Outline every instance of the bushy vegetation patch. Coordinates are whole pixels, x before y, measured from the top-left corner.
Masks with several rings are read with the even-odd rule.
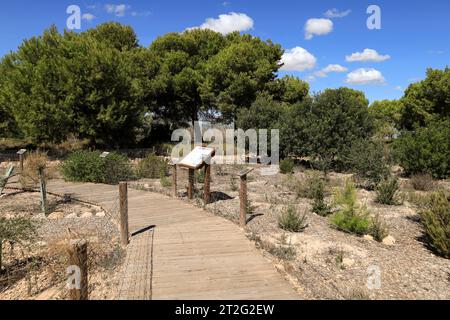
[[[287,158],[280,161],[280,163],[279,168],[280,166],[280,172],[283,174],[290,174],[294,172],[294,160],[290,158]]]
[[[161,175],[167,175],[169,171],[168,165],[166,161],[162,158],[154,154],[148,154],[144,159],[140,160],[138,164],[136,169],[136,173],[139,178],[145,178],[156,179],[161,177]]]
[[[396,205],[400,203],[398,195],[399,187],[399,183],[397,178],[391,177],[391,178],[381,181],[378,185],[376,189],[376,197],[375,201],[378,203],[388,205]]]
[[[300,232],[304,230],[307,226],[306,221],[306,214],[300,214],[296,206],[291,204],[285,208],[281,214],[278,218],[278,223],[279,227],[286,231],[293,232]]]

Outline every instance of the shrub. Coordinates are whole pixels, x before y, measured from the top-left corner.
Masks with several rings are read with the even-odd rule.
[[[322,192],[324,195],[325,187],[325,183],[321,176],[318,172],[307,173],[305,180],[302,183],[301,181],[295,186],[296,192],[298,198],[303,198],[314,199],[319,197]]]
[[[306,214],[300,215],[297,208],[293,205],[289,205],[282,213],[278,218],[278,223],[279,227],[286,231],[295,232],[301,232],[307,227],[306,222]]]
[[[429,123],[427,127],[418,128],[413,132],[406,132],[398,139],[394,141],[394,155],[396,159],[408,175],[419,173],[427,173],[438,179],[444,179],[450,177],[450,121],[437,121]]]
[[[360,140],[352,144],[345,162],[347,169],[349,169],[356,174],[356,177],[362,181],[361,186],[369,190],[372,190],[384,179],[389,175],[389,168],[387,164],[387,160],[385,158],[385,151],[383,143],[379,142],[375,142],[367,139],[365,140]]]
[[[417,174],[412,175],[411,179],[411,183],[414,189],[420,191],[429,191],[433,189],[434,189],[434,181],[432,176],[428,174],[419,173]]]
[[[162,187],[166,188],[171,186],[172,184],[170,180],[166,178],[168,177],[167,176],[163,174],[161,174],[160,181]]]
[[[195,172],[196,180],[199,183],[204,183],[205,179],[205,174],[204,170],[198,170]]]
[[[389,235],[389,232],[387,226],[383,220],[381,218],[379,214],[377,214],[373,217],[371,221],[369,233],[376,241],[380,242]]]
[[[330,214],[330,207],[326,204],[324,200],[325,194],[325,182],[321,179],[317,180],[315,180],[311,187],[310,191],[313,198],[314,199],[312,207],[312,211],[317,214],[321,216],[326,216]]]
[[[69,181],[84,182],[101,183],[116,184],[121,181],[128,180],[133,178],[132,170],[127,158],[123,155],[115,153],[111,153],[105,158],[100,158],[100,152],[96,151],[77,151],[70,154],[67,160],[61,165],[61,171],[64,177]]]
[[[349,180],[347,180],[343,189],[337,189],[335,193],[334,200],[339,209],[339,211],[334,214],[331,219],[331,223],[339,230],[360,235],[367,234],[370,224],[369,215],[365,207],[357,206],[356,189],[354,184]]]
[[[30,241],[34,240],[36,236],[36,227],[31,220],[31,219],[23,217],[17,217],[9,219],[4,217],[0,217],[0,272],[2,267],[2,245],[4,241],[9,241],[16,242],[22,244],[23,242]]]
[[[24,170],[21,174],[19,179],[22,187],[33,187],[39,183],[39,169],[46,169],[48,165],[49,160],[47,154],[40,151],[30,152],[27,156],[24,162]],[[49,170],[45,170],[45,177],[46,179],[50,178],[52,174]]]
[[[378,185],[376,189],[376,197],[375,201],[378,203],[388,205],[395,205],[399,203],[398,199],[397,198],[399,186],[398,179],[396,178],[389,178],[389,179],[381,181]]]
[[[230,178],[230,189],[233,191],[237,191],[239,189],[236,181],[237,180],[235,175],[231,175]]]
[[[155,179],[160,178],[162,173],[167,175],[169,171],[167,162],[162,158],[159,157],[154,154],[149,154],[138,163],[136,171],[138,177],[143,178],[148,178]]]
[[[426,202],[424,210],[420,211],[421,219],[421,223],[424,229],[429,246],[435,250],[440,255],[447,258],[450,258],[450,203],[449,198],[443,191],[438,193],[434,193],[429,196]]]
[[[280,172],[283,174],[289,174],[294,173],[294,160],[289,158],[287,158],[280,161]]]

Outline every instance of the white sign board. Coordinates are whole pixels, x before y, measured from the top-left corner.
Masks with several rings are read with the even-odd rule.
[[[210,159],[214,156],[215,152],[215,150],[211,148],[199,147],[195,147],[188,155],[179,162],[178,163],[179,166],[182,166],[187,167],[193,169],[197,169],[203,166],[204,163],[207,162],[209,163]]]
[[[28,151],[25,149],[20,149],[17,153],[18,155],[22,155],[26,153]]]

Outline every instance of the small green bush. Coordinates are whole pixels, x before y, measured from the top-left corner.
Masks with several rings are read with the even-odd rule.
[[[116,184],[121,181],[125,181],[133,178],[133,172],[126,156],[115,153],[111,153],[105,158],[100,158],[100,152],[96,151],[77,151],[70,154],[67,159],[61,166],[61,172],[66,180],[70,181],[81,182],[103,183]]]
[[[399,204],[398,195],[399,186],[398,179],[396,178],[389,178],[389,179],[381,181],[378,185],[376,189],[376,197],[375,201],[378,203],[388,205],[395,205]]]
[[[373,217],[371,221],[369,233],[376,241],[380,242],[389,235],[389,231],[386,224],[381,218],[379,214],[378,214]]]
[[[307,174],[304,181],[299,181],[295,187],[295,191],[298,198],[302,198],[315,199],[325,195],[325,182],[322,177],[320,173],[316,172],[312,172]]]
[[[155,179],[160,178],[161,174],[167,175],[169,171],[167,162],[163,159],[154,154],[148,154],[145,158],[140,161],[139,162],[136,169],[136,173],[139,178],[146,178]]]
[[[160,178],[160,182],[162,187],[167,188],[171,186],[172,186],[172,182],[169,180],[165,174],[161,174]]]
[[[367,234],[370,224],[369,215],[365,207],[357,206],[356,189],[354,183],[349,180],[347,180],[343,189],[337,189],[334,198],[335,204],[339,207],[339,211],[334,214],[331,218],[331,223],[339,230],[360,235]]]
[[[429,191],[434,189],[434,181],[432,176],[428,174],[419,173],[417,174],[412,175],[411,179],[411,183],[414,189],[420,191]]]
[[[306,214],[300,215],[297,208],[293,205],[288,205],[282,213],[278,218],[278,223],[279,227],[286,231],[293,232],[301,232],[307,227],[306,222]]]
[[[294,164],[295,166],[294,160],[290,158],[287,158],[280,161],[280,163],[279,168],[280,166],[280,172],[283,174],[289,174],[294,173]]]
[[[316,180],[312,180],[310,192],[313,199],[312,211],[317,214],[321,216],[326,216],[330,214],[331,210],[331,208],[326,204],[324,199],[325,195],[325,181],[322,179],[318,179]]]
[[[440,255],[446,258],[450,258],[450,198],[443,192],[431,194],[426,201],[425,208],[420,212],[421,218],[421,223],[424,229],[429,246],[435,250]]]

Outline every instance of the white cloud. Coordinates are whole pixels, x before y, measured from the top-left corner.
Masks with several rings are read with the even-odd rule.
[[[327,19],[310,19],[306,22],[305,27],[305,39],[309,40],[313,38],[314,35],[324,35],[330,33],[333,29],[333,23],[331,20]]]
[[[348,84],[354,85],[375,84],[383,84],[385,83],[385,79],[383,76],[381,72],[375,69],[371,68],[370,69],[360,68],[348,74],[346,80],[344,81]]]
[[[82,19],[87,21],[90,22],[96,18],[93,14],[89,13],[86,13],[82,15]]]
[[[403,87],[401,86],[397,86],[393,88],[398,91],[403,91]]]
[[[376,50],[370,49],[364,49],[363,52],[356,52],[349,56],[346,56],[346,61],[349,62],[380,62],[388,60],[391,58],[390,55],[380,55]]]
[[[253,19],[243,13],[231,12],[227,14],[222,14],[216,19],[212,18],[208,18],[201,26],[187,29],[197,29],[195,28],[204,29],[209,29],[220,33],[225,35],[235,31],[246,31],[252,29],[254,25]]]
[[[135,11],[131,12],[131,14],[133,17],[146,17],[151,15],[153,13],[150,11],[146,11],[140,12]]]
[[[283,55],[281,61],[284,65],[282,66],[280,70],[285,71],[300,71],[300,72],[304,71],[309,70],[315,67],[317,60],[313,55],[303,48],[299,47],[295,47],[286,51]]]
[[[123,4],[117,4],[119,5],[111,4],[106,4],[105,7],[107,13],[114,14],[118,17],[122,17],[125,16],[126,12],[130,7],[129,5]]]
[[[341,11],[335,8],[327,10],[324,14],[324,16],[328,18],[342,18],[350,14],[351,12],[351,10]]]
[[[313,73],[313,75],[310,75],[308,78],[312,80],[313,80],[317,77],[322,78],[324,78],[328,76],[328,74],[333,72],[338,73],[347,72],[348,70],[347,68],[342,66],[338,64],[331,64],[326,67],[320,70]]]

